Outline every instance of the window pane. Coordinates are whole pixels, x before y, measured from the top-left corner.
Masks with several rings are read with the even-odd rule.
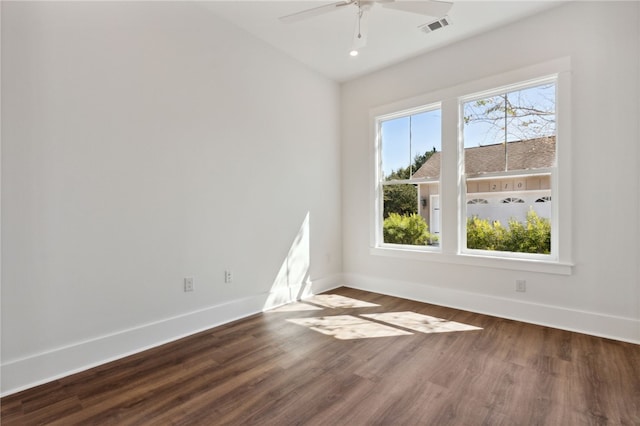
[[[476,249],[549,254],[551,245],[551,190],[552,170],[556,167],[555,108],[555,84],[549,83],[466,102],[463,106],[464,124],[464,157],[466,184],[467,249]]]
[[[419,199],[419,186],[412,184],[383,185],[384,201],[383,239],[384,243],[412,245],[424,246],[437,244],[438,237],[430,231],[428,220],[418,212],[428,207],[428,202],[424,199]]]
[[[551,136],[555,136],[556,130],[555,107],[555,83],[541,85],[513,91],[464,103],[463,107],[464,131],[464,148],[484,146],[501,143],[519,141]]]
[[[381,122],[381,132],[382,138],[381,142],[382,150],[382,167],[385,180],[400,179],[409,179],[408,173],[410,162],[410,134],[409,117],[402,117]]]
[[[432,154],[441,150],[441,111],[438,109],[383,121],[381,125],[381,145],[382,173],[385,181],[394,180],[410,179]],[[437,171],[439,178],[439,165]]]

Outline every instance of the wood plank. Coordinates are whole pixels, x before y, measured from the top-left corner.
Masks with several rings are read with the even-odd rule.
[[[406,425],[427,424],[450,425],[515,425],[640,424],[640,346],[342,287],[329,293],[375,304],[363,307],[348,302],[326,308],[319,299],[305,304],[318,310],[275,310],[256,315],[6,397],[1,400],[2,425],[70,424],[129,425],[167,424],[182,425],[290,425]],[[341,340],[287,320],[320,317],[327,319],[347,315],[359,321],[383,324],[412,334],[387,337],[369,337],[363,328],[364,338]],[[419,314],[473,326],[480,330],[443,332],[447,327],[422,328],[418,331],[385,322],[383,316],[369,318],[366,314],[394,313],[394,321],[404,312],[416,313],[410,316],[414,322]]]

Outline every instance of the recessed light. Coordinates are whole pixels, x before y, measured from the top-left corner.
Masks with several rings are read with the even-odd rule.
[[[358,55],[360,53],[356,50],[353,50],[349,52],[350,56],[354,57]]]

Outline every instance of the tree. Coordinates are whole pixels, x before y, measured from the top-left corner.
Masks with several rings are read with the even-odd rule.
[[[539,86],[526,88],[464,103],[464,119],[465,127],[472,125],[484,129],[485,133],[482,141],[477,142],[484,144],[488,143],[505,142],[512,140],[528,140],[555,134],[555,84],[544,84]]]
[[[384,186],[383,196],[384,198],[384,207],[383,218],[387,218],[390,214],[394,213],[402,215],[409,215],[417,213],[417,189],[415,185],[409,184],[400,184],[396,185],[388,185]]]
[[[385,185],[383,189],[384,207],[383,218],[388,218],[390,213],[397,213],[401,215],[409,215],[418,213],[417,186],[413,184],[398,184],[396,185]],[[385,181],[396,180],[407,180],[436,152],[435,147],[431,151],[427,151],[423,154],[418,154],[414,157],[414,161],[410,166],[393,171],[386,177]]]

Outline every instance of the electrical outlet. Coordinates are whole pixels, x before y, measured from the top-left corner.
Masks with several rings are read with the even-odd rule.
[[[526,280],[516,280],[516,292],[526,292]]]
[[[190,292],[194,291],[194,279],[191,277],[185,277],[184,280],[184,291],[186,292]]]
[[[232,283],[233,279],[231,270],[227,269],[226,271],[225,269],[224,282],[227,283]]]

